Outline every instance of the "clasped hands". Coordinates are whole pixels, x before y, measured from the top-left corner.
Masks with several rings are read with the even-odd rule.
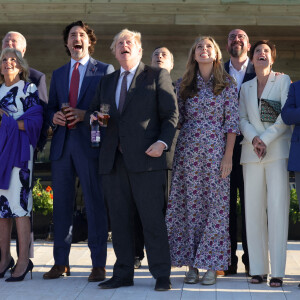
[[[66,126],[66,122],[69,121],[68,126],[73,127],[75,124],[84,120],[85,112],[85,110],[83,110],[71,107],[67,107],[69,108],[66,108],[66,115],[63,114],[62,111],[58,111],[53,115],[53,119],[52,121],[54,125]]]
[[[263,141],[257,136],[255,136],[252,141],[252,146],[253,144],[254,149],[253,149],[257,156],[262,160],[265,156],[267,152],[267,147]]]

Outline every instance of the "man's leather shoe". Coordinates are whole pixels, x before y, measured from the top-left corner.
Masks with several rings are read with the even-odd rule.
[[[54,265],[51,269],[51,270],[43,274],[43,278],[46,279],[55,279],[60,277],[61,276],[65,276],[63,275],[65,272],[66,276],[70,276],[70,268],[69,266],[59,265]]]
[[[135,257],[134,262],[134,269],[139,269],[141,266],[141,261],[139,257]]]
[[[106,271],[104,267],[94,267],[93,266],[92,271],[89,276],[88,279],[89,282],[97,282],[105,280],[106,275]]]
[[[98,286],[102,289],[114,289],[125,286],[133,286],[134,284],[133,279],[122,278],[114,276],[112,278],[104,282],[99,284]]]
[[[234,265],[230,265],[228,268],[228,270],[224,270],[224,276],[232,275],[237,274],[237,266],[235,263]]]
[[[158,277],[156,280],[155,290],[158,291],[166,291],[171,289],[172,288],[171,284],[170,279],[169,277]]]

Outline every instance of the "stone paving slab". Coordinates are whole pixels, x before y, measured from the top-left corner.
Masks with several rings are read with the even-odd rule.
[[[98,283],[88,283],[87,278],[90,273],[91,263],[89,250],[86,243],[73,244],[70,256],[71,276],[52,280],[43,280],[42,276],[44,272],[49,270],[53,264],[52,249],[52,243],[43,241],[35,241],[35,257],[32,259],[34,264],[33,279],[30,281],[30,275],[27,275],[24,281],[16,283],[6,283],[4,279],[0,279],[0,300],[19,300],[26,299],[35,300],[40,299],[47,300],[66,299],[70,300],[74,299],[79,300],[92,299],[115,300],[195,300],[269,300],[300,300],[300,290],[297,286],[300,281],[300,242],[296,242],[290,241],[288,245],[286,276],[284,279],[284,286],[281,288],[271,288],[265,283],[258,285],[251,285],[244,272],[243,265],[240,263],[238,267],[238,274],[233,276],[223,277],[219,277],[215,286],[203,286],[199,284],[193,285],[184,284],[183,280],[186,268],[173,268],[171,277],[172,285],[172,290],[167,292],[156,292],[153,290],[155,282],[149,272],[146,258],[142,263],[142,268],[135,272],[134,287],[125,287],[114,290],[102,290],[98,288]],[[108,279],[112,274],[113,265],[115,261],[115,256],[110,242],[108,246],[107,275]],[[13,240],[12,245],[12,255],[16,258],[15,247],[15,243]],[[239,245],[238,256],[241,257],[241,245]],[[205,270],[199,270],[202,276]]]

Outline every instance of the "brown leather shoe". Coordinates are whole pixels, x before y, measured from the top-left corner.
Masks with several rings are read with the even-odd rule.
[[[69,266],[59,265],[54,265],[51,269],[51,270],[43,274],[43,278],[46,279],[55,279],[60,277],[61,276],[65,276],[63,275],[65,272],[66,276],[70,276],[70,268]]]
[[[89,276],[88,279],[89,282],[97,282],[105,280],[106,276],[106,271],[104,267],[94,267],[93,266],[92,271]]]

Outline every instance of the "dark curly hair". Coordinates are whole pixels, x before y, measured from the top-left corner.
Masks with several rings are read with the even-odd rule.
[[[89,54],[92,55],[94,52],[94,48],[97,41],[97,39],[93,29],[92,29],[85,23],[80,20],[72,23],[65,27],[65,28],[63,31],[63,38],[66,51],[69,56],[71,56],[71,54],[67,46],[69,34],[70,31],[73,27],[78,26],[82,27],[83,29],[87,34],[89,38],[91,44],[88,49],[89,50]]]

